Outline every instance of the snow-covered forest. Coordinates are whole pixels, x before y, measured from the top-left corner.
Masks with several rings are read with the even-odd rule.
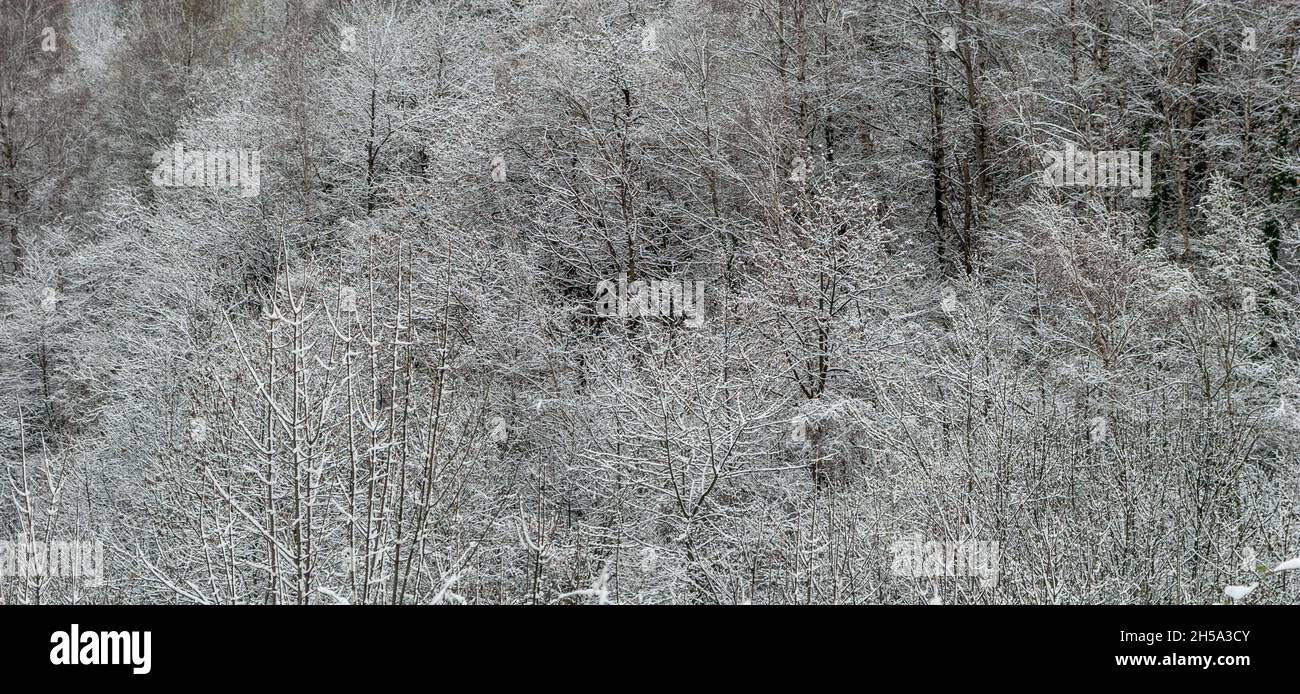
[[[701,604],[1293,603],[1300,600],[1296,574],[1272,568],[1300,551],[1300,2],[1275,0],[0,0],[0,537],[12,548],[62,541],[103,543],[102,581],[34,573],[0,576],[0,603]],[[951,560],[971,545],[994,551],[977,573]],[[910,550],[948,555],[946,563],[900,561]]]

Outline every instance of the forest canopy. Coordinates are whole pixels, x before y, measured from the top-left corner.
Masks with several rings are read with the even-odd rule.
[[[1300,217],[1300,4],[1273,0],[460,0],[2,0],[0,17],[0,603],[392,604],[927,603],[978,604],[1297,602],[1300,588],[1278,564],[1300,554],[1300,338],[1296,247]],[[97,547],[94,579],[21,568],[56,542]]]

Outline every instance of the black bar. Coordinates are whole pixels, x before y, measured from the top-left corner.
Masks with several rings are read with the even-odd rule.
[[[886,686],[878,675],[909,678],[917,688],[955,678],[975,686],[1000,686],[1011,677],[1046,678],[1045,687],[1094,680],[1211,678],[1245,682],[1291,674],[1295,666],[1299,610],[1285,607],[1154,607],[1150,606],[998,607],[927,606],[546,608],[346,607],[9,606],[0,609],[0,661],[9,677],[19,673],[47,683],[117,681],[132,684],[228,685],[378,683],[421,677],[445,687],[468,676],[497,687],[508,680],[566,682],[583,690],[651,684],[665,675],[674,689],[681,678],[730,686],[746,680],[762,686],[781,680],[832,687],[847,677]],[[149,673],[134,674],[132,665],[51,664],[51,635],[75,625],[79,631],[150,632]],[[1178,662],[1191,657],[1249,657],[1248,664]],[[1156,656],[1153,664],[1117,664],[1116,656]]]

